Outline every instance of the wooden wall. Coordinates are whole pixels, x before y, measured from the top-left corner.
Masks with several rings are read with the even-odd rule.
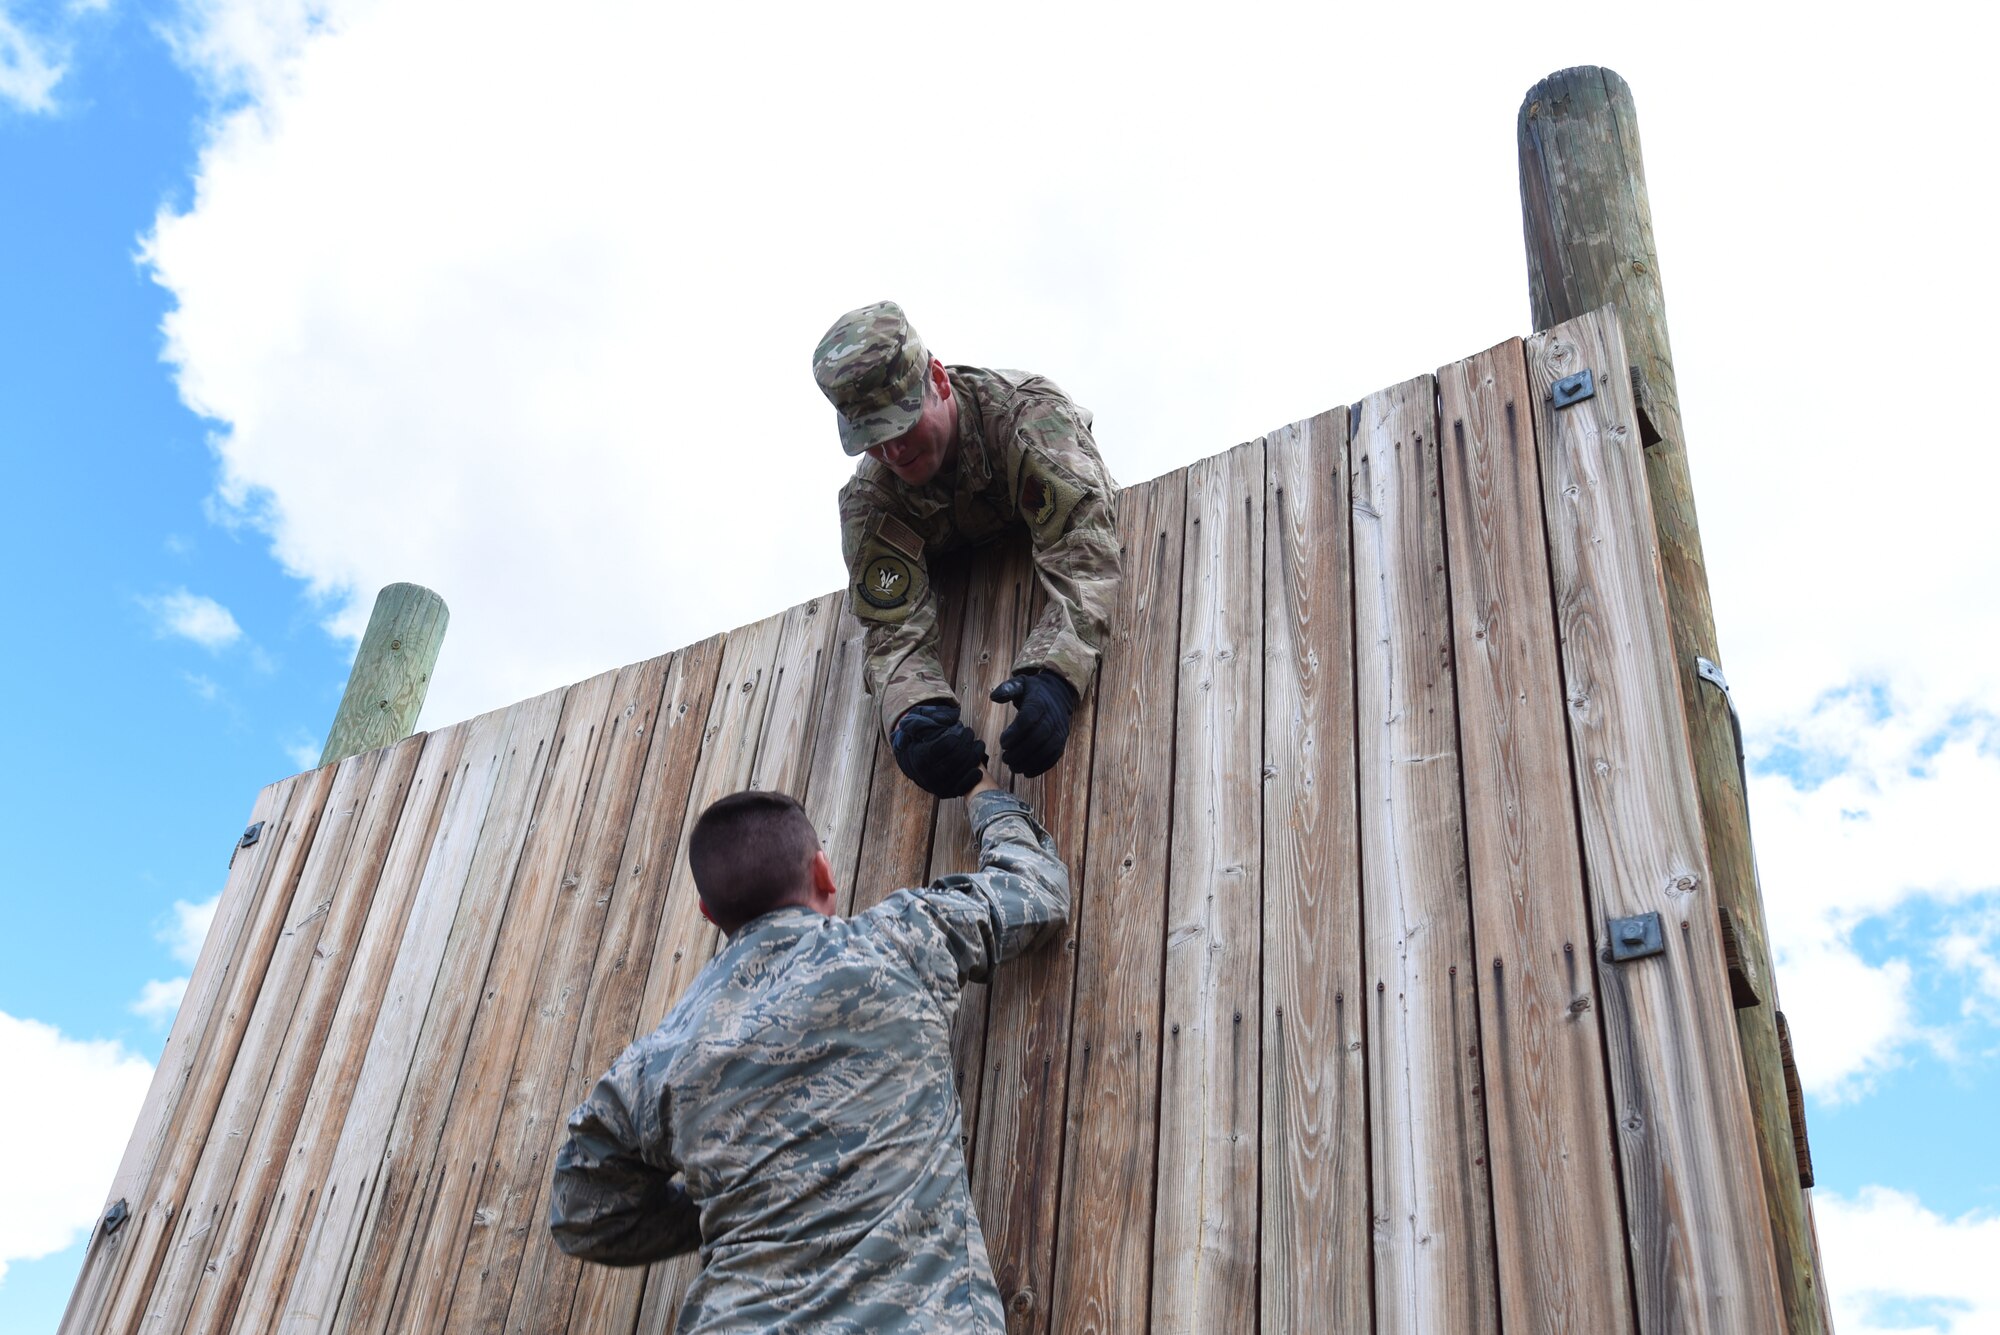
[[[1014,784],[1043,814],[1075,871],[1070,930],[966,999],[957,1039],[971,1177],[1012,1329],[1021,1331],[1748,1332],[1780,1330],[1771,1251],[1673,671],[1625,352],[1606,311],[1462,361],[1124,492],[1120,630],[1056,771]],[[694,1263],[625,1271],[582,1266],[554,1251],[545,1225],[549,1164],[567,1113],[622,1047],[655,1024],[715,949],[680,852],[691,819],[711,800],[744,787],[783,788],[806,801],[857,910],[970,859],[963,804],[935,803],[901,779],[860,688],[860,628],[831,594],[740,630],[264,789],[250,814],[262,835],[235,854],[215,923],[108,1201],[127,1200],[129,1220],[94,1237],[64,1331],[667,1331]],[[990,745],[1008,712],[985,701],[1038,607],[1032,567],[1017,544],[941,570],[946,665]],[[1609,964],[1607,919],[1657,910],[1667,924],[1664,954]],[[1596,397],[1555,410],[1549,386],[1587,365]]]

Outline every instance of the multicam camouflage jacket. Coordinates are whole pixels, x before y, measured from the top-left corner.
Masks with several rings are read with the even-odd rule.
[[[962,1113],[953,1078],[950,1035],[962,988],[1048,936],[1068,914],[1068,876],[1050,837],[1021,800],[995,789],[969,798],[981,870],[945,876],[924,890],[901,890],[854,919],[824,918],[802,906],[775,911],[744,926],[703,970],[657,1030],[625,1051],[572,1116],[555,1162],[550,1224],[559,1247],[571,1255],[614,1265],[643,1264],[700,1247],[704,1267],[687,1292],[679,1332],[1005,1332],[1005,1324],[961,1153]]]
[[[1108,633],[1121,568],[1115,509],[1116,490],[1091,437],[1091,417],[1042,376],[956,365],[946,369],[959,407],[956,465],[920,487],[907,485],[876,460],[864,457],[838,498],[851,606],[867,630],[866,688],[877,698],[885,734],[909,707],[928,700],[956,700],[938,654],[938,609],[925,556],[990,540],[1012,526],[1026,525],[1047,604],[1010,670],[1054,669],[1081,694],[1087,690]]]

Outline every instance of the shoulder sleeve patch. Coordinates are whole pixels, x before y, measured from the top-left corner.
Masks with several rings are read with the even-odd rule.
[[[857,617],[865,622],[896,623],[906,620],[916,608],[927,591],[927,572],[920,555],[908,556],[886,542],[878,534],[865,541],[850,569],[852,606]]]
[[[1063,534],[1070,514],[1086,493],[1078,481],[1038,450],[1029,450],[1024,458],[1018,501],[1019,512],[1038,546],[1048,546]]]

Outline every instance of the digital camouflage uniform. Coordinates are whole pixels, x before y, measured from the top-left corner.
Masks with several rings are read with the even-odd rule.
[[[885,733],[911,706],[930,700],[956,700],[938,654],[938,604],[930,583],[926,555],[988,541],[1015,526],[1026,526],[1047,605],[1011,665],[1011,671],[1054,669],[1081,695],[1087,690],[1106,641],[1120,573],[1114,484],[1091,436],[1091,417],[1045,377],[1017,372],[954,365],[946,369],[959,408],[956,459],[924,486],[908,486],[876,459],[864,458],[838,498],[851,606],[866,628],[866,688],[877,698]]]
[[[1048,936],[1068,914],[1068,876],[1050,837],[1021,800],[996,789],[969,798],[969,815],[981,852],[978,873],[946,875],[924,890],[901,890],[854,919],[826,918],[803,906],[781,909],[746,924],[703,970],[657,1030],[626,1050],[568,1121],[569,1136],[555,1162],[550,1225],[565,1253],[609,1264],[642,1264],[700,1247],[704,1267],[689,1290],[677,1329],[690,1332],[1005,1332],[1004,1317],[971,1199],[961,1149],[962,1113],[953,1078],[951,1034],[962,988]]]

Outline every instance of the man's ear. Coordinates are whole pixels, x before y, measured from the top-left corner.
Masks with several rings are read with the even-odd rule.
[[[828,855],[823,848],[815,852],[809,868],[812,888],[809,906],[824,915],[830,917],[836,915],[839,892]]]
[[[698,907],[702,917],[712,924],[716,924],[716,921],[705,901],[698,899]]]

